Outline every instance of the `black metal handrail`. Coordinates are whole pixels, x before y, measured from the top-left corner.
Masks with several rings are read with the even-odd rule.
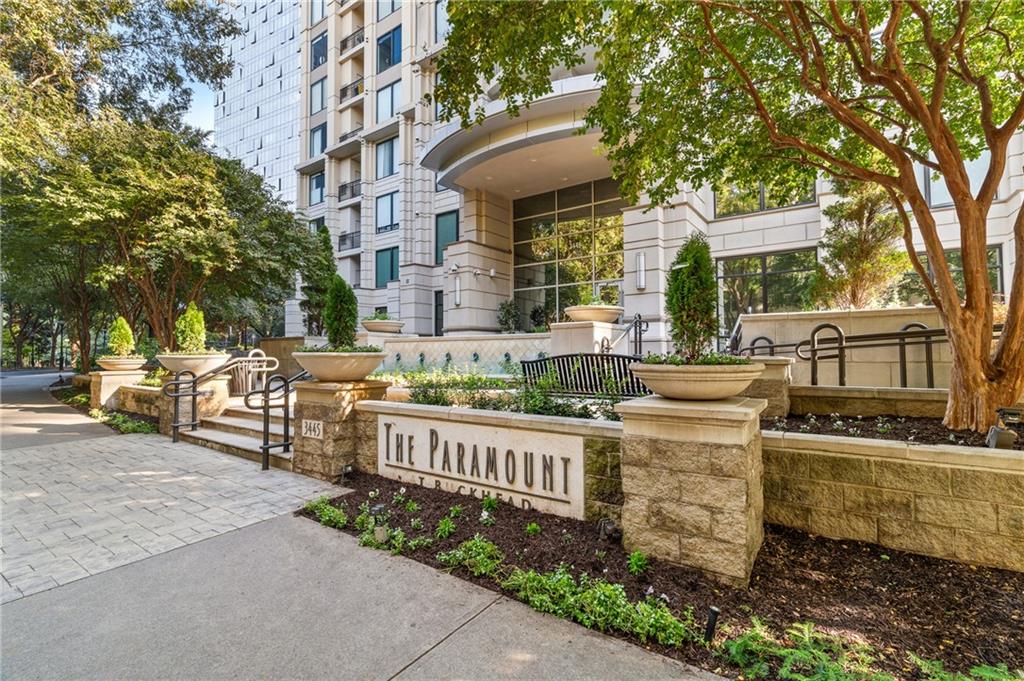
[[[283,452],[289,452],[293,443],[290,431],[290,395],[295,389],[295,383],[313,378],[307,371],[303,370],[289,378],[279,373],[268,377],[261,388],[248,392],[244,398],[244,405],[250,409],[258,409],[262,411],[262,423],[261,466],[262,470],[269,470],[270,450],[281,447]],[[270,443],[270,428],[271,418],[270,409],[281,408],[283,412],[282,423],[283,427],[282,442]],[[259,406],[253,405],[250,399],[257,396],[261,398]]]
[[[766,336],[758,336],[747,346],[738,350],[735,354],[749,356],[766,355],[771,356],[783,353],[791,354],[797,358],[811,363],[811,385],[818,385],[819,361],[838,360],[838,386],[846,386],[847,352],[872,348],[897,348],[900,371],[900,387],[908,388],[907,361],[907,347],[924,345],[925,353],[926,383],[928,388],[935,388],[933,345],[949,342],[945,328],[930,328],[920,322],[910,322],[897,331],[866,334],[847,335],[838,325],[830,323],[820,324],[813,328],[809,338],[797,342],[775,343]],[[995,340],[1000,336],[1003,324],[995,324],[991,335]]]
[[[649,328],[649,322],[644,320],[638,312],[614,342],[609,341],[607,337],[601,340],[600,353],[605,354],[611,353],[613,347],[629,334],[633,335],[632,341],[633,347],[633,355],[642,356],[642,338],[644,334]]]
[[[361,196],[361,184],[362,186],[361,178],[347,183],[340,184],[338,187],[338,201],[356,197]]]
[[[361,133],[363,129],[363,126],[359,126],[339,136],[339,143],[344,142],[349,139],[354,137]]]
[[[358,29],[341,40],[339,49],[340,53],[344,53],[358,44],[364,41],[364,35],[365,31],[363,26]]]
[[[213,390],[199,390],[199,384],[215,376],[230,373],[235,367],[248,366],[251,373],[265,373],[277,369],[279,364],[276,358],[266,356],[262,350],[254,349],[245,356],[229,358],[224,364],[198,375],[188,370],[176,372],[173,380],[169,381],[162,386],[162,393],[167,396],[173,398],[173,415],[171,424],[172,442],[178,442],[180,429],[187,426],[191,431],[196,430],[201,420],[198,413],[198,397],[213,395]],[[191,398],[191,421],[181,421],[180,403],[182,398]]]
[[[338,250],[341,251],[360,248],[361,242],[361,231],[353,231],[338,235]]]
[[[363,78],[359,76],[359,78],[340,88],[339,97],[339,102],[343,103],[352,98],[357,96],[363,92]]]

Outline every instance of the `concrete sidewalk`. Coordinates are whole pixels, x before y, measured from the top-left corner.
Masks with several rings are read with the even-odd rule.
[[[661,679],[712,680],[720,678],[571,623],[535,612],[526,606],[413,561],[357,546],[354,538],[298,517],[282,516],[10,603],[0,608],[3,627],[1,676],[9,681],[37,679],[496,679]]]
[[[61,374],[57,372],[0,372],[0,403],[4,407],[0,411],[0,448],[7,449],[78,441],[82,439],[114,435],[114,431],[82,414],[74,409],[56,401],[45,388],[57,380],[59,375],[70,377],[72,372],[66,371]]]

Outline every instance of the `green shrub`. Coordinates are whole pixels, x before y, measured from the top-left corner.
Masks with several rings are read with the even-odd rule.
[[[386,321],[392,319],[388,312],[385,310],[376,310],[373,314],[363,317],[363,321]]]
[[[124,414],[113,412],[109,412],[101,408],[89,409],[89,416],[94,419],[102,423],[109,425],[123,434],[133,434],[138,433],[149,434],[158,432],[157,426],[147,421],[133,418]]]
[[[674,354],[663,355],[659,354],[649,354],[641,360],[643,364],[680,366],[687,365],[702,365],[706,366],[719,365],[744,365],[752,363],[749,357],[714,353],[708,353],[691,360],[680,355]]]
[[[147,373],[145,377],[139,381],[139,385],[154,387],[161,387],[163,384],[162,378],[169,375],[169,371],[161,367],[159,367]]]
[[[183,314],[179,316],[175,323],[175,338],[177,345],[177,350],[184,353],[200,353],[206,351],[206,334],[204,314],[197,307],[194,302],[190,302]]]
[[[348,283],[338,275],[334,275],[327,290],[323,314],[325,327],[329,345],[335,348],[347,348],[355,346],[358,316],[358,303],[355,295]]]
[[[1024,681],[1024,669],[1011,672],[1004,663],[997,666],[982,665],[971,668],[967,675],[946,671],[942,662],[925,660],[913,654],[909,654],[909,660],[919,668],[921,681]]]
[[[457,548],[447,552],[439,553],[436,558],[443,565],[452,569],[459,567],[465,568],[474,576],[478,577],[483,576],[496,577],[505,557],[497,546],[477,533],[473,539],[462,542]]]
[[[880,672],[873,668],[873,659],[867,646],[853,644],[815,630],[812,623],[797,624],[787,630],[785,641],[777,640],[763,623],[755,618],[752,627],[737,638],[726,641],[722,647],[728,660],[742,668],[745,676],[752,678],[774,678],[790,681],[820,680],[825,681],[892,681],[892,676]]]
[[[111,325],[108,332],[108,345],[112,353],[119,357],[128,357],[135,351],[135,342],[133,333],[126,319],[122,316],[118,316]]]
[[[499,326],[502,331],[508,333],[514,333],[517,329],[520,313],[519,309],[514,300],[506,300],[499,304],[497,313]]]
[[[497,498],[488,494],[489,495],[484,496],[481,502],[481,508],[489,513],[493,513],[498,510],[499,504]]]
[[[629,573],[638,576],[643,574],[649,569],[649,560],[647,555],[640,551],[633,551],[628,557],[627,566]]]
[[[600,631],[617,630],[630,633],[633,629],[634,611],[622,585],[599,580],[591,581],[581,577],[581,582],[586,584],[578,597],[576,619],[579,623],[589,628],[595,628]]]
[[[526,535],[532,537],[536,536],[540,534],[542,530],[541,526],[535,522],[529,522],[525,527],[525,531]]]
[[[708,242],[701,233],[695,232],[680,247],[668,276],[668,288],[666,296],[666,313],[670,321],[670,334],[677,353],[693,361],[706,353],[717,331],[717,317],[716,313],[717,289],[715,271]]]
[[[463,511],[461,505],[456,504],[449,508],[448,513],[448,517],[452,519],[460,517]]]
[[[698,640],[699,631],[694,620],[692,608],[687,608],[683,613],[683,618],[679,619],[673,615],[663,601],[650,597],[645,600],[638,602],[634,605],[635,613],[633,619],[633,633],[644,643],[653,640],[662,645],[677,646],[688,641]]]
[[[307,512],[313,513],[321,524],[338,529],[344,528],[348,522],[347,514],[341,509],[331,505],[328,497],[325,495],[307,504],[304,508]]]
[[[73,388],[66,388],[55,393],[56,398],[60,401],[71,406],[87,406],[90,401],[90,393],[79,392]]]
[[[508,387],[506,382],[499,378],[494,378],[475,373],[461,373],[454,371],[433,370],[413,372],[405,375],[405,384],[410,390],[410,402],[417,404],[425,404],[438,406],[471,405],[479,391],[499,389]]]
[[[444,517],[439,522],[435,530],[435,536],[439,539],[446,539],[456,530],[456,526],[450,517]]]

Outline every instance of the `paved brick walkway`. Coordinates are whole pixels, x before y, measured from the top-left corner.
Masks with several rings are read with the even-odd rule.
[[[278,469],[262,472],[255,463],[157,435],[119,435],[59,444],[4,450],[0,456],[2,515],[0,602],[7,602],[292,511],[332,486]]]

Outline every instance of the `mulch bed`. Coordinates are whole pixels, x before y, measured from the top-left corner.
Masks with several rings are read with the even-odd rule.
[[[118,410],[106,410],[109,414],[118,413],[135,420],[147,422],[159,427],[159,418],[137,413]],[[91,409],[89,405],[70,404],[58,399],[56,392],[53,397],[63,404],[78,411],[84,415],[88,416]],[[110,428],[115,433],[120,434],[120,431],[107,423],[98,422]],[[89,394],[81,392],[80,394]],[[60,385],[56,383],[53,385]]]
[[[952,430],[945,427],[940,418],[886,416],[878,417],[858,417],[840,416],[836,418],[829,415],[815,415],[813,420],[805,416],[789,416],[785,418],[761,418],[761,430],[767,430],[839,436],[868,438],[936,445],[956,445],[978,447],[986,447],[986,435],[970,430]],[[1024,450],[1024,424],[1010,424],[1006,427],[1018,432],[1018,437],[1013,449]],[[779,427],[784,420],[785,428]]]
[[[506,555],[506,563],[542,571],[553,570],[565,562],[581,572],[623,584],[632,600],[640,600],[651,586],[656,595],[665,594],[674,612],[691,605],[702,628],[709,605],[721,608],[719,639],[730,625],[738,631],[749,627],[751,614],[764,619],[778,631],[798,622],[813,621],[823,631],[875,647],[881,667],[901,678],[917,679],[906,653],[945,662],[947,669],[965,671],[974,665],[1006,663],[1011,669],[1024,668],[1024,574],[943,561],[858,542],[829,540],[779,526],[768,525],[749,590],[723,587],[696,571],[652,560],[648,572],[640,577],[628,573],[625,550],[613,540],[602,540],[596,524],[501,505],[495,526],[480,525],[481,500],[356,472],[343,482],[355,492],[334,499],[349,515],[348,534],[359,535],[350,527],[360,505],[375,488],[381,495],[369,504],[385,503],[392,515],[389,525],[403,528],[410,538],[432,532],[454,503],[463,506],[463,513],[452,536],[403,555],[443,570],[435,555],[479,534],[496,543]],[[643,647],[734,678],[739,671],[696,643],[676,648],[648,644]],[[414,515],[391,503],[393,494],[401,488],[421,507]],[[486,578],[475,579],[459,568],[454,574],[498,592],[501,588]],[[532,521],[542,526],[541,535],[528,538],[523,528]],[[415,516],[425,523],[422,532],[412,532],[408,522]]]

